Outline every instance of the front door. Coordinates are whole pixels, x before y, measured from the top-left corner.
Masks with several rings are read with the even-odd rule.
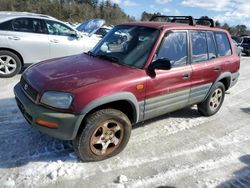
[[[78,39],[76,35],[76,31],[75,31],[66,25],[56,21],[46,20],[46,24],[48,31],[49,35],[50,47],[50,58],[54,58],[72,55],[83,53],[84,49],[83,46],[85,41]]]
[[[155,70],[156,74],[155,77],[149,77],[147,80],[147,85],[145,107],[144,120],[148,119],[185,107],[188,103],[189,96],[190,90],[190,79],[192,72],[191,66],[188,62],[188,39],[186,31],[174,31],[168,33],[163,39],[162,43],[154,59],[155,60],[163,58],[167,59],[171,62],[172,68],[169,70]]]

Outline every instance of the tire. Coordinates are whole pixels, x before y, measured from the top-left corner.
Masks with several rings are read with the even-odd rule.
[[[3,50],[4,51],[0,51],[0,78],[9,78],[14,76],[19,73],[22,67],[22,64],[20,58],[15,54],[9,51]]]
[[[84,129],[80,132],[78,134],[73,142],[73,147],[76,153],[80,160],[85,162],[90,161],[98,161],[106,159],[118,154],[125,148],[127,144],[130,137],[131,131],[131,123],[127,116],[123,112],[113,109],[103,109],[89,115],[86,119]]]
[[[198,107],[198,112],[202,115],[207,116],[211,116],[217,113],[221,107],[222,104],[224,100],[225,94],[225,87],[223,83],[219,82],[215,84],[210,92],[210,93],[205,101],[197,105]]]

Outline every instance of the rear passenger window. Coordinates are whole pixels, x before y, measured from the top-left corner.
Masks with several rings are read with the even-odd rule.
[[[161,59],[164,58],[169,59],[173,67],[177,67],[186,65],[187,63],[187,33],[185,32],[174,32],[169,34],[163,39],[163,40],[162,44],[157,54],[157,59]]]
[[[10,30],[10,27],[12,20],[10,21],[5,21],[7,22],[0,23],[0,30],[4,30],[5,31]]]
[[[216,42],[218,50],[218,54],[220,57],[224,56],[228,56],[232,54],[231,47],[226,33],[215,33]]]
[[[216,49],[214,40],[213,33],[211,32],[207,32],[207,37],[208,51],[209,60],[212,59],[216,58],[217,54],[216,56]]]
[[[14,31],[23,32],[40,33],[45,33],[47,32],[45,27],[43,21],[38,19],[24,18],[19,18],[21,19],[17,19],[12,23],[12,27]]]
[[[208,59],[207,45],[206,38],[206,33],[204,32],[193,32],[191,33],[192,47],[192,62],[195,63],[201,62],[203,61],[207,61]]]

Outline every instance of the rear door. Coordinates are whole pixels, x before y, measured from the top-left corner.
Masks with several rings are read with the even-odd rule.
[[[50,47],[50,58],[53,58],[66,56],[83,53],[82,52],[84,51],[83,45],[84,47],[84,41],[77,38],[76,33],[76,31],[75,31],[66,25],[56,21],[46,20],[46,24],[48,31],[49,35]]]
[[[222,60],[219,56],[217,52],[216,44],[213,32],[207,31],[190,31],[191,45],[191,61],[193,73],[191,78],[192,86],[190,94],[189,104],[193,104],[198,103],[204,100],[208,93],[214,81],[218,78],[221,73],[222,69]]]
[[[192,73],[192,69],[190,64],[188,62],[188,42],[187,31],[173,31],[166,34],[158,51],[154,59],[155,60],[163,58],[169,59],[172,65],[171,70],[155,70],[156,76],[147,80],[147,84],[146,97],[144,119],[149,119],[166,113],[172,111],[182,108],[187,105],[189,97],[191,81],[190,83],[190,77]]]
[[[47,59],[49,59],[49,41],[46,28],[44,24],[43,20],[39,19],[27,18],[19,18],[12,21],[11,26],[8,32],[6,32],[6,37],[10,48],[15,50],[21,54],[24,60],[24,63],[34,63]]]
[[[9,47],[8,44],[7,40],[6,33],[9,31],[10,27],[12,21],[5,21],[1,23],[0,24],[0,47],[4,48],[5,47]]]

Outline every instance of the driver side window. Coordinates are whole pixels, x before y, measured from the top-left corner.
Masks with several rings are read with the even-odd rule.
[[[187,63],[188,56],[187,39],[187,32],[174,32],[170,33],[166,36],[164,38],[160,48],[159,49],[157,54],[156,55],[156,59],[166,59],[170,60],[172,67],[176,67],[185,66]]]
[[[48,20],[46,20],[46,24],[48,31],[49,34],[52,35],[67,36],[71,36],[75,34],[76,34],[76,32],[70,28],[65,25],[61,24],[61,23]]]

